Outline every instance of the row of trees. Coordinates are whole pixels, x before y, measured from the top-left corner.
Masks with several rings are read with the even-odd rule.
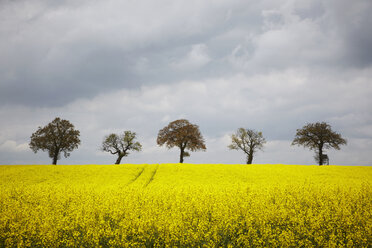
[[[60,159],[61,153],[67,158],[73,150],[78,148],[81,142],[79,138],[80,134],[69,121],[56,118],[53,121],[44,127],[39,127],[37,131],[32,134],[29,146],[35,153],[39,151],[47,151],[54,164]],[[185,157],[191,156],[189,152],[201,151],[205,151],[206,147],[204,139],[197,125],[190,123],[187,119],[182,119],[171,122],[165,127],[158,132],[157,143],[160,147],[164,145],[169,149],[175,147],[180,148],[179,162],[183,163]],[[322,166],[328,157],[323,153],[325,149],[333,148],[339,150],[341,145],[346,145],[347,142],[340,134],[333,131],[330,125],[324,122],[318,122],[305,125],[302,129],[297,129],[292,145],[303,146],[316,151],[315,160]],[[136,133],[131,131],[125,131],[121,136],[113,133],[106,136],[102,142],[101,150],[117,156],[115,164],[120,164],[122,158],[128,156],[131,151],[142,151],[142,145],[136,139]],[[251,129],[239,128],[236,133],[231,135],[231,144],[227,147],[232,150],[242,150],[246,155],[248,164],[252,163],[254,155],[258,150],[262,150],[266,141],[262,133]]]

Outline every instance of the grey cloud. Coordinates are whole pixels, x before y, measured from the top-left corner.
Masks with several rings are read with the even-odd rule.
[[[0,30],[2,40],[0,44],[1,62],[0,77],[1,103],[20,104],[43,106],[53,105],[60,106],[81,97],[91,97],[96,94],[120,88],[130,88],[142,85],[169,82],[181,77],[195,78],[207,76],[214,73],[213,66],[206,72],[190,73],[169,68],[171,63],[187,55],[190,48],[226,31],[235,25],[235,15],[245,15],[243,11],[238,11],[239,1],[223,2],[210,4],[206,2],[188,6],[181,2],[165,1],[163,6],[159,3],[148,2],[146,8],[138,4],[113,1],[109,4],[91,1],[66,2],[55,4],[45,1],[28,2],[20,1],[18,2],[6,2],[2,4],[1,18],[4,22]],[[138,74],[134,68],[139,57],[149,58],[149,71]],[[230,5],[233,10],[230,19],[226,18]],[[244,21],[249,25],[250,18],[248,14]]]
[[[368,31],[372,24],[372,19],[370,14],[372,9],[372,5],[370,1],[366,0],[358,0],[360,1],[355,1],[351,4],[347,1],[327,1],[324,3],[328,11],[327,14],[328,21],[333,27],[333,32],[337,32],[339,38],[343,44],[343,56],[340,58],[344,64],[359,67],[363,67],[371,65],[372,59],[372,37],[371,32]]]

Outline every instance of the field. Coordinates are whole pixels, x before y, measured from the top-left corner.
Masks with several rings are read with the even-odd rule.
[[[372,191],[371,187],[372,167],[340,166],[262,165],[246,165],[168,164],[152,165],[82,165],[64,166],[60,165],[0,166],[0,247],[176,247],[359,247],[372,247]]]

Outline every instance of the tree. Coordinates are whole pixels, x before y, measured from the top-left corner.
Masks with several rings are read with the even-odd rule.
[[[180,163],[183,163],[185,157],[191,156],[186,150],[187,149],[193,152],[199,150],[206,151],[206,145],[197,125],[191,124],[188,120],[184,119],[180,119],[169,123],[168,125],[159,131],[157,139],[157,144],[161,146],[165,144],[168,149],[177,146],[180,150]]]
[[[305,125],[302,129],[298,129],[295,137],[291,145],[295,145],[307,147],[311,150],[316,150],[315,158],[319,165],[323,165],[323,160],[325,156],[323,156],[323,149],[328,149],[333,148],[340,151],[340,145],[346,145],[347,141],[341,137],[339,133],[332,131],[331,126],[325,122],[320,122],[322,123],[316,122],[318,123],[312,123]]]
[[[252,164],[253,158],[254,153],[255,153],[259,150],[263,150],[263,146],[266,141],[262,134],[262,132],[258,132],[250,129],[239,128],[236,133],[231,135],[232,142],[228,147],[229,149],[234,150],[242,150],[247,156],[247,164]]]
[[[124,131],[123,135],[118,135],[113,133],[105,137],[101,149],[106,152],[109,152],[114,155],[116,154],[118,156],[116,161],[115,164],[120,164],[122,158],[127,156],[129,155],[129,151],[141,151],[142,149],[142,145],[138,142],[135,141],[136,137],[136,133],[134,132],[128,131]]]
[[[74,129],[74,125],[69,122],[68,120],[64,120],[57,117],[50,123],[44,127],[39,127],[37,131],[31,135],[31,140],[29,145],[35,154],[39,150],[48,151],[49,157],[53,159],[53,163],[55,166],[60,158],[60,154],[63,153],[66,159],[74,149],[77,149],[80,144],[80,138],[79,140],[80,132]]]

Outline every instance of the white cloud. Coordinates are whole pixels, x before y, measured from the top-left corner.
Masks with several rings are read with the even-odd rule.
[[[172,63],[172,66],[177,69],[186,70],[188,70],[198,68],[204,66],[209,62],[211,61],[211,59],[208,54],[207,51],[207,46],[204,44],[195,44],[197,45],[193,45],[187,55],[182,59],[178,61]]]
[[[3,152],[23,152],[28,150],[29,148],[28,143],[16,144],[18,143],[12,140],[6,140],[4,143],[0,144],[0,150]]]

